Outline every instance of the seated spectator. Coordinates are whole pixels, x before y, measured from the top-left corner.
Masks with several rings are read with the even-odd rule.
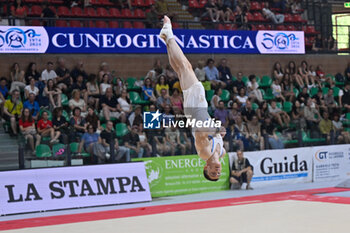
[[[48,119],[48,115],[47,111],[43,111],[42,114],[41,118],[38,122],[37,125],[38,133],[39,133],[41,137],[46,137],[50,136],[51,140],[50,141],[51,144],[57,143],[59,142],[58,138],[60,137],[60,131],[56,131],[54,130],[52,122]]]
[[[283,95],[282,94],[282,88],[278,80],[276,79],[274,79],[272,85],[271,84],[272,92],[276,100],[281,102],[285,102],[285,99]]]
[[[19,91],[15,89],[12,93],[11,98],[6,100],[4,106],[4,116],[3,114],[4,119],[8,122],[10,122],[12,131],[10,131],[10,135],[13,136],[17,136],[17,122],[21,115],[23,107],[23,104],[20,99],[20,95]]]
[[[330,51],[337,51],[337,43],[333,36],[331,35],[327,38],[325,38],[324,45],[325,50]]]
[[[81,93],[80,90],[76,89],[75,88],[72,92],[72,97],[69,101],[69,107],[72,111],[75,107],[79,107],[81,109],[81,113],[84,118],[87,114],[87,106],[85,102],[81,97]]]
[[[300,13],[302,9],[301,2],[295,0],[295,1],[292,2],[291,6],[291,10],[292,14],[296,14]]]
[[[220,22],[220,17],[224,23],[225,22],[225,18],[226,8],[224,5],[224,1],[222,0],[218,0],[216,1],[217,11],[217,15],[219,15],[219,17],[217,21],[218,22]]]
[[[165,104],[163,115],[162,113],[162,118],[165,126],[170,126],[172,122],[174,122],[175,117],[171,112],[171,106],[167,104],[166,106]]]
[[[4,107],[5,102],[7,98],[8,92],[7,86],[7,82],[6,78],[2,77],[0,80],[0,120],[3,117]]]
[[[342,99],[341,97],[341,102],[340,106],[343,106],[346,110],[346,112],[350,112],[350,82],[346,82],[345,85],[343,92]]]
[[[313,101],[311,106],[319,110],[326,111],[328,110],[328,107],[325,105],[325,101],[323,93],[321,89],[319,89],[316,95],[315,94],[312,98]]]
[[[270,10],[266,8],[263,8],[262,10],[262,14],[266,19],[270,20],[275,24],[283,24],[284,22],[284,15],[282,14],[276,14],[274,13]]]
[[[298,73],[300,76],[305,82],[308,88],[312,88],[314,85],[314,80],[312,75],[310,75],[310,72],[309,67],[306,61],[302,61],[300,67],[298,69]]]
[[[83,77],[82,75],[78,75],[78,76],[75,83],[74,82],[71,88],[71,90],[79,90],[82,98],[83,98],[84,102],[87,103],[88,103],[88,96],[87,87],[85,83],[84,82]]]
[[[171,149],[170,155],[175,155],[178,149],[179,150],[180,150],[182,155],[184,155],[186,152],[186,146],[181,144],[180,139],[180,133],[178,129],[176,127],[172,126],[173,127],[167,128],[165,130],[165,138],[166,142],[169,146]]]
[[[259,108],[256,111],[258,118],[260,122],[264,122],[264,119],[268,117],[270,117],[269,111],[268,109],[268,105],[266,101],[263,101],[263,102],[259,104]]]
[[[319,129],[322,137],[326,138],[327,142],[328,143],[333,144],[335,143],[331,141],[331,133],[332,133],[334,137],[334,127],[332,122],[329,118],[329,115],[327,111],[324,111],[323,114],[323,118],[320,120],[319,125]]]
[[[120,96],[123,90],[127,90],[127,88],[125,84],[121,78],[119,76],[116,80],[115,85],[113,85],[113,89],[116,96]]]
[[[247,190],[251,190],[253,189],[250,184],[251,180],[253,176],[253,167],[250,163],[248,159],[244,157],[243,152],[242,150],[238,150],[237,153],[237,158],[233,161],[232,166],[230,178],[230,182],[232,186],[233,189],[240,189],[243,183],[247,183],[246,188]]]
[[[350,82],[350,62],[349,62],[344,72],[344,76],[347,82]]]
[[[138,158],[142,158],[143,157],[144,149],[141,145],[139,136],[137,132],[138,132],[138,126],[134,125],[133,125],[130,132],[126,135],[123,138],[124,146],[130,149],[131,150],[130,152],[132,156],[136,154]]]
[[[122,122],[126,122],[126,116],[124,112],[122,110],[120,106],[116,97],[114,96],[111,88],[107,88],[106,91],[105,95],[102,95],[100,102],[102,110],[100,114],[100,116],[104,116],[107,121],[111,119],[111,117],[118,119]]]
[[[242,109],[241,114],[244,121],[244,122],[248,122],[247,123],[252,120],[253,116],[257,115],[256,114],[255,110],[252,109],[252,103],[249,99],[248,101],[247,99],[246,104]]]
[[[55,71],[57,75],[56,82],[57,80],[57,85],[64,93],[73,83],[73,79],[71,78],[69,69],[66,66],[65,59],[61,58],[58,58],[57,63],[57,67]]]
[[[303,108],[300,103],[299,101],[295,101],[294,105],[293,105],[291,114],[292,118],[292,122],[296,124],[298,129],[305,129],[307,125],[306,124],[306,119],[304,117],[304,112]]]
[[[259,85],[256,80],[256,76],[254,75],[250,75],[249,78],[249,80],[247,84],[248,94],[250,98],[258,100],[258,102],[262,102],[263,100],[262,94],[260,90],[258,89],[259,87]]]
[[[55,25],[55,21],[51,19],[45,19],[48,18],[58,18],[58,16],[49,6],[49,4],[47,0],[45,3],[44,1],[44,6],[42,12],[40,16],[40,17],[45,20],[41,21],[43,22],[43,26],[48,27],[54,27]]]
[[[102,157],[105,153],[103,145],[102,144],[101,145],[102,141],[100,137],[99,134],[96,133],[95,129],[92,125],[88,125],[90,126],[87,126],[87,132],[85,132],[81,138],[81,141],[79,145],[78,152],[78,153],[82,153],[83,149],[88,153],[93,156],[96,156],[98,159]],[[101,149],[100,147],[102,147],[102,151]],[[100,160],[97,162],[101,162]]]
[[[145,21],[146,28],[161,28],[160,21],[159,21],[157,12],[154,4],[153,3],[150,7],[150,9],[147,13],[146,11],[146,23]]]
[[[162,112],[163,112],[166,105],[170,105],[171,103],[169,96],[168,97],[166,89],[162,89],[161,91],[161,95],[157,98],[157,108]]]
[[[265,145],[265,149],[268,149],[268,146],[272,149],[284,149],[284,145],[281,139],[279,138],[278,137],[275,132],[276,132],[276,128],[274,124],[272,123],[271,118],[267,117],[268,118],[265,118],[264,122],[262,125],[262,132],[264,136]],[[268,141],[268,145],[267,145],[266,144]]]
[[[248,19],[246,15],[246,11],[241,9],[243,8],[242,7],[238,5],[236,6],[236,10],[234,18],[234,22],[236,25],[237,26],[237,30],[250,30],[251,27],[248,24]]]
[[[142,107],[139,105],[137,105],[132,113],[129,115],[128,120],[130,126],[136,125],[138,126],[143,125],[143,124]]]
[[[206,76],[208,80],[211,84],[214,89],[221,86],[218,85],[223,85],[222,87],[226,86],[226,84],[225,84],[219,80],[219,73],[217,69],[214,65],[214,60],[210,58],[207,61],[207,65],[204,69],[206,73]]]
[[[171,105],[173,109],[174,111],[176,111],[175,108],[181,111],[182,113],[183,109],[183,100],[182,95],[181,95],[179,90],[178,89],[174,89],[171,98],[170,96]]]
[[[145,78],[146,80],[146,78],[150,78],[154,84],[157,80],[158,82],[157,78],[160,74],[164,73],[164,69],[162,63],[160,59],[156,59],[154,63],[153,68],[149,71],[148,72]]]
[[[222,58],[220,62],[220,64],[217,68],[219,72],[219,79],[223,82],[225,83],[225,87],[228,89],[232,89],[232,75],[230,69],[227,65],[227,60],[226,58]]]
[[[218,14],[218,10],[217,6],[215,2],[215,0],[211,0],[207,1],[207,2],[204,7],[212,22],[217,22],[219,19],[220,15]]]
[[[278,79],[276,80],[282,81],[282,80],[284,77],[284,73],[281,65],[280,62],[276,62],[274,65],[273,70],[273,79]]]
[[[53,115],[52,122],[54,130],[60,132],[60,141],[61,141],[65,144],[69,144],[68,135],[70,135],[69,123],[67,122],[66,118],[62,116],[63,111],[62,107],[58,107],[53,110]]]
[[[197,64],[197,66],[194,71],[196,76],[199,81],[204,82],[206,79],[206,73],[204,67],[204,62],[203,60],[199,60]]]
[[[157,96],[160,96],[161,94],[161,90],[164,89],[166,90],[166,95],[169,95],[169,86],[165,79],[165,75],[161,74],[158,78],[158,81],[156,85],[156,92]]]
[[[130,149],[124,146],[119,146],[119,143],[117,137],[116,139],[116,134],[114,130],[113,129],[113,122],[111,121],[107,121],[106,124],[106,128],[102,131],[100,135],[102,143],[105,149],[108,154],[107,155],[104,159],[107,161],[110,153],[110,144],[113,143],[114,147],[115,161],[119,161],[123,158],[125,157],[126,162],[130,162],[131,161],[130,156]]]
[[[164,0],[157,0],[155,4],[155,6],[158,16],[159,17],[163,18],[164,15],[167,15],[172,21],[175,16],[176,18],[176,13],[171,11],[169,5],[168,7],[168,3]]]
[[[302,105],[306,105],[307,104],[307,100],[311,97],[310,96],[308,93],[308,88],[306,87],[305,86],[302,90],[301,94],[300,92],[299,94],[297,98],[297,99]]]
[[[219,103],[221,100],[222,90],[221,88],[217,88],[215,91],[213,96],[210,102],[211,105],[210,105],[213,112],[215,112],[215,110],[219,107]]]
[[[321,117],[319,111],[315,108],[312,107],[312,101],[310,98],[307,100],[307,104],[304,108],[304,116],[306,120],[307,126],[311,131],[311,136],[314,138],[318,138],[319,134],[318,124],[319,124]],[[316,114],[317,118],[315,116]]]
[[[120,97],[118,98],[118,102],[123,112],[127,115],[129,115],[132,111],[132,106],[126,90],[123,90]]]
[[[95,74],[91,74],[90,76],[89,74],[87,85],[86,83],[87,91],[88,101],[87,103],[91,106],[95,106],[95,109],[98,109],[99,105],[100,94],[100,90],[97,81],[97,77]]]
[[[245,88],[245,84],[242,80],[243,75],[242,72],[238,72],[237,75],[236,79],[237,78],[234,82],[233,80],[233,92],[236,96],[237,95],[239,94],[239,90],[243,88]]]
[[[287,127],[289,125],[290,119],[289,115],[284,111],[278,107],[277,106],[276,101],[272,100],[271,105],[269,107],[269,112],[273,117],[273,119],[277,121],[280,126],[283,127],[285,125]]]
[[[239,95],[236,97],[240,104],[243,106],[245,105],[247,100],[248,100],[248,95],[247,97],[245,88],[241,88],[239,91]]]
[[[102,82],[100,84],[100,91],[101,95],[105,95],[106,91],[108,88],[112,88],[112,84],[111,86],[109,79],[109,75],[108,74],[104,74],[102,80]]]
[[[33,118],[32,117],[31,110],[27,108],[24,108],[20,119],[19,120],[19,126],[21,134],[23,135],[25,139],[28,143],[32,151],[32,155],[35,155],[35,149],[40,143],[41,138],[39,134],[37,132],[35,126],[35,122]],[[35,146],[34,144],[35,141]]]
[[[334,93],[333,89],[329,89],[327,93],[327,94],[324,95],[324,102],[325,106],[327,106],[329,114],[330,113],[332,113],[338,109],[337,104],[334,98]]]
[[[25,26],[25,22],[23,18],[25,18],[27,15],[26,9],[24,7],[24,3],[20,0],[16,0],[12,6],[11,7],[11,13],[12,17],[16,18],[20,18],[15,20],[15,25],[18,26]]]
[[[78,82],[77,81],[78,76],[82,76],[84,81],[89,79],[89,77],[84,68],[84,63],[81,61],[78,62],[78,63],[73,69],[70,74],[71,78],[72,76],[73,82],[74,83]],[[95,75],[94,75],[95,77],[97,76]]]
[[[20,69],[20,67],[18,63],[14,63],[11,69],[10,75],[11,79],[11,87],[9,92],[11,93],[15,90],[21,91],[19,90],[24,90],[25,86],[26,86],[25,84],[24,75],[24,71]]]
[[[143,99],[146,100],[153,102],[156,102],[156,98],[154,94],[154,90],[152,86],[152,80],[150,78],[146,78],[144,81],[144,86],[142,87],[143,95]]]
[[[180,133],[180,144],[184,146],[185,146],[185,152],[186,150],[185,154],[192,153],[192,145],[190,137],[192,136],[188,136],[187,132],[189,131],[185,130],[182,130],[181,128]],[[183,153],[182,155],[184,155]]]
[[[245,122],[243,122],[241,117],[237,117],[236,122],[235,122],[233,131],[234,133],[233,140],[235,140],[239,143],[240,149],[248,149],[249,147],[249,140],[248,142],[249,135],[248,130],[246,126]],[[240,142],[238,141],[242,141],[242,145]],[[243,148],[242,146],[243,144]]]
[[[294,103],[296,96],[294,92],[294,86],[292,81],[291,83],[290,77],[289,79],[286,75],[282,80],[281,86],[282,96],[287,100]]]
[[[96,114],[93,108],[92,107],[88,107],[87,116],[86,115],[85,120],[87,124],[87,126],[92,125],[97,133],[99,134],[101,131],[102,130],[99,118]]]
[[[40,74],[37,70],[37,68],[36,64],[37,63],[31,62],[28,66],[27,70],[25,74],[25,80],[27,85],[31,84],[30,83],[30,78],[34,78],[36,82],[41,80],[41,76]]]
[[[231,111],[229,111],[228,119],[229,121],[229,125],[230,125],[234,124],[237,118],[240,117],[241,117],[241,112],[239,111],[239,107],[237,103],[238,102],[233,102],[232,106]]]
[[[53,70],[54,66],[53,67],[53,62],[48,61],[50,62],[47,63],[47,68],[43,71],[41,75],[42,81],[46,84],[48,80],[52,79],[54,82],[55,85],[57,82],[57,75],[55,71]]]
[[[333,117],[333,122],[332,120],[334,131],[335,129],[335,138],[338,138],[338,142],[341,143],[349,144],[350,142],[350,135],[348,131],[344,131],[343,123],[341,122],[338,114],[335,114]]]
[[[223,4],[224,12],[224,22],[226,23],[230,23],[231,16],[233,19],[235,15],[234,13],[236,6],[236,0],[224,0]]]
[[[106,74],[108,78],[108,82],[111,82],[113,77],[112,76],[111,72],[110,72],[108,63],[104,62],[102,62],[100,66],[99,77],[99,82],[103,82],[103,78]]]
[[[23,108],[29,109],[32,115],[32,117],[35,121],[38,120],[40,108],[38,103],[39,102],[35,101],[35,95],[34,93],[30,93],[29,96],[28,100],[25,101],[23,105]]]
[[[287,72],[286,72],[292,79],[292,81],[296,83],[301,88],[305,87],[304,86],[304,83],[302,78],[298,73],[298,69],[297,71],[296,65],[294,61],[290,61],[288,65],[288,69],[285,69],[289,71]]]
[[[317,35],[313,43],[312,48],[313,51],[318,52],[323,50],[323,45],[322,36],[321,34],[317,34]]]
[[[215,111],[214,115],[215,119],[220,120],[222,124],[222,126],[226,128],[227,127],[229,122],[228,119],[228,115],[229,115],[227,110],[225,109],[225,105],[223,101],[221,100],[220,99],[219,104],[218,108]]]
[[[60,107],[61,105],[61,93],[62,93],[60,89],[55,85],[53,80],[51,79],[49,80],[48,80],[44,89],[43,93],[43,97],[48,97],[49,100],[52,108]]]
[[[39,93],[39,89],[36,86],[36,82],[34,78],[30,78],[30,84],[28,85],[24,88],[25,98],[27,99],[29,96],[29,94],[34,94],[36,97]]]
[[[70,122],[69,122],[72,129],[70,132],[70,141],[72,142],[76,141],[81,138],[83,134],[87,131],[87,124],[85,120],[81,115],[81,110],[79,107],[75,107],[72,112],[72,117],[70,118]]]
[[[322,65],[318,65],[316,69],[316,75],[317,75],[315,79],[319,83],[319,87],[322,87],[321,83],[327,82],[330,87],[334,87],[335,85],[334,81],[331,76],[326,77],[324,72],[323,69]]]
[[[251,147],[250,149],[255,150],[264,150],[264,139],[261,134],[261,124],[259,121],[257,116],[255,114],[252,118],[252,120],[248,122],[247,127],[249,135],[249,139]]]

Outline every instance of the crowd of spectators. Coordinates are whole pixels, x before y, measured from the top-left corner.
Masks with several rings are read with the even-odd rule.
[[[10,76],[0,78],[0,97],[1,115],[5,125],[12,136],[20,135],[25,138],[33,156],[36,146],[42,143],[53,145],[60,142],[66,144],[76,142],[80,143],[79,152],[87,152],[96,157],[95,161],[104,162],[110,158],[109,145],[114,145],[116,158],[128,161],[133,157],[160,156],[195,153],[190,129],[179,129],[170,123],[179,118],[183,119],[183,104],[182,93],[177,75],[169,65],[164,66],[160,60],[156,60],[153,67],[144,78],[135,82],[133,88],[121,77],[116,76],[105,62],[101,63],[100,70],[95,74],[88,74],[85,70],[83,62],[78,62],[71,71],[62,57],[55,62],[47,62],[46,70],[38,71],[36,63],[30,63],[25,72],[17,62],[11,66]],[[198,66],[193,70],[207,91],[208,109],[211,116],[221,121],[227,132],[224,141],[227,152],[235,149],[246,150],[256,150],[284,148],[286,140],[296,139],[299,129],[311,138],[323,138],[325,143],[350,143],[349,130],[344,130],[343,122],[350,110],[350,63],[344,73],[337,73],[334,78],[325,74],[321,65],[313,66],[304,61],[298,65],[292,61],[287,64],[274,63],[270,76],[259,77],[253,74],[246,75],[239,71],[234,77],[227,59],[223,58],[217,64],[212,58],[205,61],[198,61]],[[142,111],[161,111],[166,123],[161,130],[144,130]],[[130,89],[136,91],[144,102],[143,106],[130,102]],[[117,137],[116,124],[125,125],[127,133]]]

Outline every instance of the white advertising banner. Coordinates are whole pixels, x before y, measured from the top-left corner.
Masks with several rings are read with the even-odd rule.
[[[350,145],[345,145],[323,146],[313,148],[312,152],[314,163],[314,182],[321,181],[341,180],[343,179],[350,178]]]
[[[115,204],[151,201],[151,196],[146,174],[144,163],[128,163],[124,164],[118,164],[56,168],[40,169],[0,172],[0,215],[70,208]]]
[[[293,183],[303,183],[312,181],[312,161],[311,148],[297,148],[295,149],[272,150],[249,152],[244,152],[244,156],[248,159],[250,163],[253,167],[254,173],[252,180],[252,187],[264,187],[268,185],[273,185]],[[230,161],[230,167],[236,157],[236,153],[229,153]]]

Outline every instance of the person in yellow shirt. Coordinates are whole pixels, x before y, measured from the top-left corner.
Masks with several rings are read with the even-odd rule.
[[[162,75],[159,75],[157,84],[156,85],[156,90],[157,96],[161,96],[161,90],[164,89],[166,90],[166,95],[169,96],[169,86],[165,79],[166,78],[165,75],[161,74]]]
[[[319,124],[319,128],[322,135],[327,138],[327,142],[329,143],[331,138],[331,132],[334,131],[334,127],[332,122],[329,118],[329,115],[327,111],[324,111],[322,115],[323,117]]]
[[[12,95],[11,99],[6,100],[4,106],[4,116],[5,120],[10,122],[13,135],[16,136],[17,136],[17,121],[20,117],[22,112],[23,106],[23,104],[20,99],[20,94],[18,90],[14,90],[12,93]]]

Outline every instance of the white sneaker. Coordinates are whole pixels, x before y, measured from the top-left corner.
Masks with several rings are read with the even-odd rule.
[[[105,155],[107,160],[109,160],[111,156],[109,153],[106,153]]]
[[[169,39],[174,38],[173,31],[172,32],[172,27],[170,19],[166,16],[164,16],[164,23],[163,27],[160,32],[159,37],[163,39],[167,44],[169,40]]]

